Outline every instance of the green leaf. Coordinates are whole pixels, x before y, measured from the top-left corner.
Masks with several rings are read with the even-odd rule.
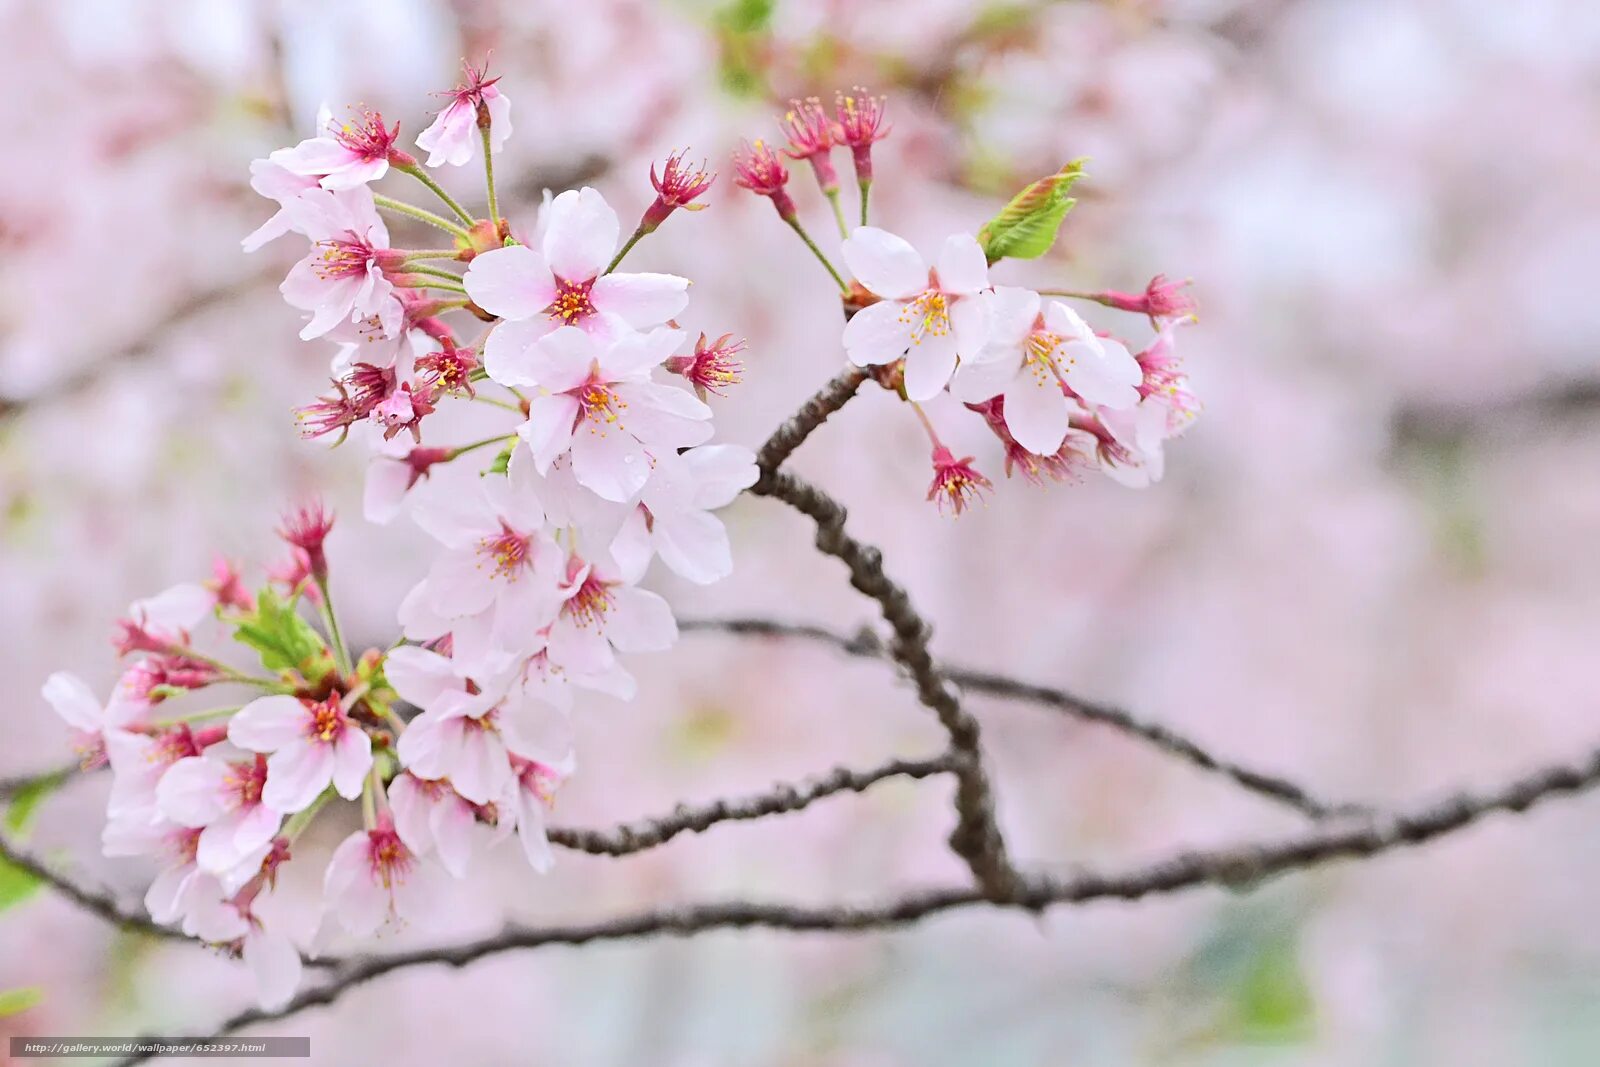
[[[33,895],[43,884],[40,878],[0,858],[0,912],[23,902]]]
[[[315,629],[294,610],[293,606],[284,604],[269,587],[258,592],[255,610],[242,616],[236,623],[235,639],[257,650],[264,667],[269,671],[297,670],[310,681],[319,681],[332,667],[332,660],[325,643]]]
[[[484,476],[493,475],[503,475],[508,472],[509,462],[517,442],[514,438],[500,450],[490,465],[480,473]]]
[[[63,772],[42,776],[16,790],[5,812],[4,821],[5,828],[19,837],[25,836],[27,828],[41,803],[64,783],[70,772]]]
[[[0,1018],[16,1015],[36,1005],[42,1001],[44,993],[41,987],[33,986],[0,991]]]
[[[1067,195],[1082,172],[1083,158],[1067,163],[1059,172],[1033,182],[1016,195],[997,215],[982,227],[977,238],[991,263],[1003,258],[1031,259],[1040,257],[1053,245],[1062,222],[1077,200]]]
[[[1240,1033],[1247,1039],[1258,1041],[1296,1040],[1308,1036],[1314,1022],[1314,1000],[1300,961],[1297,942],[1293,938],[1283,937],[1266,941],[1250,961],[1233,993],[1233,1013]]]

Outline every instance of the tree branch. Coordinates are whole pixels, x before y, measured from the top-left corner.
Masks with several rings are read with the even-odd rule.
[[[0,778],[0,800],[8,801],[19,793],[34,787],[54,782],[63,782],[81,770],[80,762],[75,761],[51,770],[28,775],[22,775]]]
[[[192,939],[175,930],[158,925],[139,912],[125,910],[111,894],[76,882],[0,834],[0,859],[44,882],[78,906],[121,928],[164,939],[194,943]]]
[[[1314,818],[1361,813],[1367,809],[1361,805],[1319,799],[1303,787],[1283,777],[1251,769],[1211,753],[1196,742],[1159,723],[1146,722],[1122,707],[1078,696],[1056,688],[1033,684],[996,673],[945,663],[944,676],[961,687],[1000,698],[1045,705],[1073,717],[1106,725],[1152,744],[1163,751],[1198,768],[1228,778],[1245,789],[1298,810]],[[681,632],[718,632],[749,636],[795,638],[825,644],[850,656],[883,660],[888,656],[878,636],[866,627],[852,637],[814,624],[790,623],[762,617],[728,617],[679,620]]]
[[[623,856],[656,847],[685,832],[700,833],[721,822],[750,820],[801,810],[817,800],[841,792],[862,793],[876,783],[892,777],[906,777],[917,780],[954,770],[954,761],[947,755],[931,759],[913,761],[896,759],[864,772],[840,767],[799,786],[784,782],[767,793],[741,798],[723,798],[699,807],[680,805],[669,815],[622,825],[606,831],[552,827],[547,835],[552,844],[597,855]]]
[[[1079,904],[1106,899],[1130,900],[1199,886],[1252,887],[1264,879],[1342,858],[1369,857],[1404,847],[1420,845],[1463,828],[1494,812],[1521,812],[1550,797],[1592,788],[1600,781],[1600,748],[1573,765],[1552,765],[1486,793],[1455,795],[1401,814],[1345,827],[1325,825],[1297,838],[1180,855],[1117,873],[1084,872],[1067,878],[1031,876],[1022,879],[1007,898],[996,900],[974,886],[918,890],[877,904],[817,906],[735,901],[656,909],[614,919],[549,927],[512,926],[493,936],[459,945],[337,961],[330,980],[301,992],[278,1011],[248,1010],[220,1023],[212,1035],[218,1038],[255,1024],[282,1019],[316,1006],[331,1004],[351,988],[394,971],[431,964],[461,967],[486,957],[513,950],[660,936],[691,936],[713,930],[759,927],[777,930],[843,933],[903,926],[940,912],[982,904],[1036,911],[1058,904]],[[119,1061],[123,1067],[146,1061],[145,1055]]]

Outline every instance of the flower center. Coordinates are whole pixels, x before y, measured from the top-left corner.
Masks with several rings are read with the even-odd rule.
[[[935,289],[928,289],[903,305],[899,318],[902,323],[912,323],[912,344],[920,344],[925,335],[942,337],[950,333],[949,302],[944,292]]]
[[[341,239],[318,242],[316,247],[322,250],[320,256],[313,260],[312,271],[320,280],[331,281],[365,274],[373,255],[371,247],[362,241]]]
[[[598,578],[591,569],[575,594],[566,602],[565,610],[578,626],[603,625],[606,614],[613,604],[609,592],[610,584]]]
[[[385,127],[380,116],[372,112],[365,112],[358,121],[344,123],[332,135],[343,146],[367,160],[387,158],[395,135]]]
[[[592,279],[579,282],[571,282],[557,277],[557,290],[555,298],[547,310],[547,315],[568,325],[574,324],[594,314],[595,310],[591,300]]]
[[[1060,379],[1061,369],[1056,362],[1056,354],[1063,344],[1062,336],[1046,330],[1037,330],[1029,335],[1024,345],[1025,366],[1032,372],[1039,386],[1051,385]],[[1068,367],[1076,361],[1070,356],[1067,361]]]
[[[369,831],[369,862],[373,880],[390,890],[404,881],[413,864],[413,857],[393,829],[377,829]]]
[[[499,535],[482,538],[479,551],[493,566],[491,577],[502,577],[509,581],[515,580],[525,567],[530,565],[530,538],[513,530],[502,521],[502,531]]]
[[[322,701],[313,704],[308,707],[310,717],[307,728],[307,736],[311,739],[327,743],[331,742],[341,733],[348,721],[340,704],[338,696],[334,695]]]
[[[243,808],[254,807],[260,803],[266,779],[266,760],[264,756],[259,755],[252,761],[231,762],[229,771],[224,780],[224,789],[231,793],[237,802],[237,806]]]
[[[577,390],[577,395],[580,405],[580,417],[591,422],[590,432],[603,435],[609,426],[619,424],[628,404],[604,383],[596,380],[592,380]]]

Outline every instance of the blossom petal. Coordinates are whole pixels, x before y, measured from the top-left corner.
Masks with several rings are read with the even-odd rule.
[[[450,660],[433,651],[414,646],[402,646],[390,650],[384,660],[384,675],[390,685],[403,699],[423,709],[429,708],[446,690],[464,688]]]
[[[670,647],[677,637],[678,628],[668,603],[657,594],[635,587],[624,587],[612,589],[613,611],[607,618],[606,636],[618,651],[627,652],[659,651]]]
[[[556,296],[556,285],[549,266],[538,252],[523,245],[513,245],[481,253],[473,258],[465,275],[464,284],[473,302],[490,313],[509,320],[521,320],[533,317],[550,305]]]
[[[1041,380],[1030,374],[1023,374],[1016,377],[1004,393],[1004,414],[1006,425],[1015,439],[1027,450],[1039,455],[1051,455],[1060,448],[1069,425],[1070,414],[1068,401],[1053,378]]]
[[[309,717],[306,706],[299,698],[286,695],[273,695],[259,698],[245,705],[228,723],[228,739],[240,748],[258,752],[272,752],[291,744],[303,737]]]
[[[946,293],[962,295],[973,295],[988,287],[988,266],[985,254],[972,234],[957,234],[949,237],[940,251],[936,265],[940,290]]]
[[[68,672],[58,671],[50,675],[42,689],[43,697],[63,720],[76,729],[87,732],[97,732],[102,726],[102,704],[82,679]]]
[[[332,780],[337,793],[348,800],[357,799],[361,794],[364,780],[373,763],[371,752],[371,739],[365,731],[350,724],[343,729],[333,746]]]
[[[555,276],[570,281],[582,281],[594,278],[607,266],[617,245],[620,229],[617,216],[597,190],[586,187],[577,191],[569,190],[558,195],[547,208],[548,221],[543,240],[544,256]]]
[[[910,244],[898,236],[876,227],[864,226],[856,229],[842,244],[842,255],[852,274],[870,291],[883,298],[894,299],[908,297],[926,288],[928,281],[928,265]]]
[[[172,764],[161,777],[156,790],[158,807],[164,817],[181,826],[202,827],[220,818],[229,809],[224,800],[224,783],[230,771],[225,764],[218,760],[196,756],[181,759]]]
[[[334,752],[332,746],[298,739],[274,753],[268,760],[267,778],[262,795],[263,802],[279,812],[291,814],[304,810],[331,783],[334,767]]]
[[[886,300],[872,305],[856,313],[845,326],[842,340],[851,361],[859,366],[868,366],[891,362],[901,357],[911,345],[914,324],[901,303]]]
[[[501,384],[510,386],[539,385],[534,367],[535,344],[551,332],[552,322],[541,316],[519,321],[503,321],[492,329],[484,346],[484,369],[491,379]]]
[[[591,291],[591,301],[597,310],[619,316],[636,329],[643,329],[663,323],[680,313],[688,303],[688,280],[675,275],[658,273],[611,273],[597,279]]]
[[[955,337],[950,333],[936,334],[929,333],[923,336],[906,356],[904,377],[906,397],[910,400],[920,402],[931,398],[939,393],[949,381],[956,367],[957,353]]]

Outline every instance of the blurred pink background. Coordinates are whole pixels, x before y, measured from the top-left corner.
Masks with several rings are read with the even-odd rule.
[[[862,84],[889,95],[894,129],[877,162],[876,220],[922,247],[983,222],[1020,184],[1086,154],[1090,176],[1050,258],[997,268],[998,282],[1138,289],[1157,271],[1194,279],[1202,320],[1181,338],[1205,410],[1156,487],[999,485],[987,506],[951,522],[925,503],[926,445],[909,411],[871,389],[805,444],[794,465],[835,493],[934,623],[941,656],[1124,703],[1241,761],[1289,775],[1335,797],[1395,805],[1565,758],[1596,743],[1600,622],[1600,385],[1596,253],[1600,242],[1600,10],[1580,0],[1200,0],[1051,4],[595,1],[565,6],[477,0],[60,0],[0,2],[7,169],[0,188],[0,568],[0,775],[45,769],[70,757],[66,732],[37,695],[51,669],[111,683],[110,624],[131,599],[206,573],[217,550],[261,573],[279,509],[314,490],[338,507],[335,584],[356,643],[387,643],[399,597],[427,565],[427,539],[407,524],[375,528],[359,518],[363,452],[299,440],[289,411],[325,386],[326,347],[297,341],[298,318],[274,293],[292,250],[241,255],[237,242],[272,210],[247,189],[249,160],[307,133],[318,103],[369,104],[415,136],[462,58],[492,53],[518,129],[497,167],[511,218],[528,220],[544,186],[595,183],[628,222],[649,201],[648,162],[684,146],[724,171],[705,213],[674,218],[629,261],[695,279],[688,328],[748,337],[747,381],[717,406],[719,438],[754,445],[844,361],[828,279],[760,201],[731,186],[727,154],[741,136],[771,135],[784,100]],[[1491,821],[1425,849],[1289,877],[1243,897],[1214,890],[1026,915],[971,909],[895,933],[842,937],[747,932],[523,953],[381,979],[274,1031],[313,1036],[314,1062],[813,1067],[1592,1064],[1600,1061],[1600,943],[1591,903],[1600,868],[1600,797]],[[637,659],[641,698],[581,708],[578,775],[560,797],[559,822],[597,826],[822,770],[936,751],[939,727],[886,667],[803,646],[686,634],[673,653]],[[536,879],[509,849],[457,890],[435,926],[393,939],[397,947],[662,903],[727,898],[854,900],[966,875],[947,850],[949,783],[889,784],[767,823],[719,828],[623,862],[562,853],[555,874]],[[1097,727],[973,696],[1000,787],[1000,818],[1020,861],[1059,873],[1295,830],[1296,818]],[[0,1021],[0,1034],[196,1033],[250,1001],[249,975],[199,949],[123,936],[45,892],[0,916],[0,988],[42,986],[39,1005]],[[853,629],[876,618],[835,562],[810,553],[810,526],[774,503],[747,498],[729,510],[736,576],[707,590],[654,573],[682,616],[756,612]],[[84,781],[50,799],[29,843],[75,872],[137,896],[149,871],[98,856],[103,783]],[[998,476],[998,457],[976,424],[952,439]],[[813,233],[829,233],[826,208],[795,175]],[[1146,337],[1139,321],[1104,311],[1090,320]],[[477,194],[470,168],[445,180]]]

